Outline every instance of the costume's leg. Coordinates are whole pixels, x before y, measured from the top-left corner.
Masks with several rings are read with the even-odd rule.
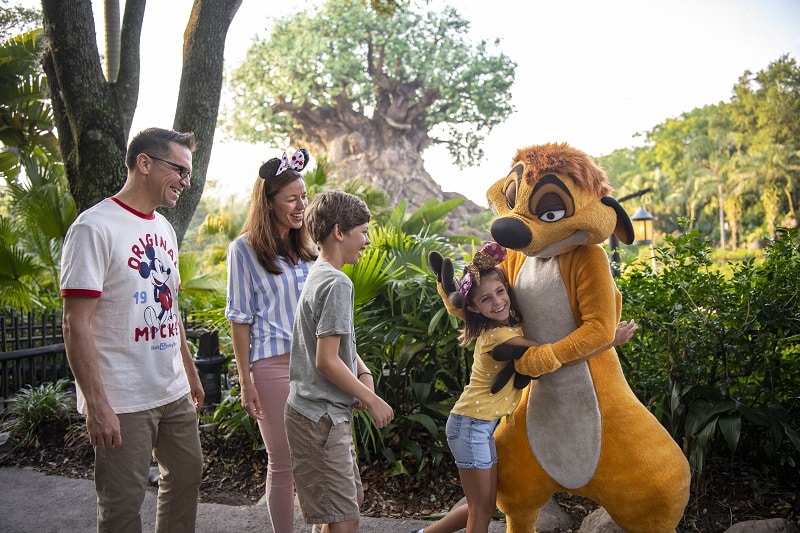
[[[629,431],[610,431],[604,434],[603,451],[595,476],[581,493],[604,507],[618,526],[631,533],[661,533],[674,532],[682,517],[689,497],[691,475],[688,464],[681,450],[659,422],[641,407],[641,414],[636,421],[629,421],[626,425]],[[607,428],[615,422],[610,415],[607,419]],[[636,406],[630,406],[625,413],[635,412]]]
[[[194,532],[195,526],[200,483],[202,478],[203,458],[200,443],[196,411],[188,394],[182,398],[160,408],[161,414],[153,455],[159,464],[161,475],[159,486],[155,532],[181,532]]]

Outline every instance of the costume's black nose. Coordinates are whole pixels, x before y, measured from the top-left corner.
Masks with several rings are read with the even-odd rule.
[[[532,235],[528,227],[520,220],[513,218],[503,217],[495,220],[492,224],[490,230],[492,236],[495,241],[506,248],[513,249],[522,249],[528,246],[532,239]]]

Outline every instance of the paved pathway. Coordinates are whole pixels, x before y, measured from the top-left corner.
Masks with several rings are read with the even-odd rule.
[[[92,481],[47,475],[29,468],[6,467],[0,469],[0,533],[88,533],[96,531],[96,499]],[[200,503],[198,512],[196,533],[217,533],[234,531],[238,533],[272,533],[265,505],[231,506],[218,504]],[[425,526],[429,522],[406,519],[386,519],[362,517],[359,531],[371,533],[405,533]],[[148,491],[142,509],[143,531],[153,531],[154,525],[156,496],[155,491]],[[304,523],[297,513],[293,533],[308,532],[312,529]],[[496,522],[491,525],[490,533],[500,533],[505,531],[505,523]]]

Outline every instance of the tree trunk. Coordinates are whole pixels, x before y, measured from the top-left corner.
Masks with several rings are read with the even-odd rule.
[[[164,210],[164,214],[173,225],[180,243],[186,231],[203,192],[216,128],[220,96],[222,87],[224,50],[226,36],[231,23],[243,0],[195,0],[184,35],[183,64],[179,94],[173,128],[177,130],[194,132],[197,140],[197,148],[193,155],[191,187],[180,195],[179,201],[174,209]]]
[[[415,83],[397,83],[385,76],[378,76],[377,86],[379,95],[377,107],[371,119],[353,110],[353,103],[341,92],[333,107],[314,108],[307,104],[300,106],[281,101],[272,108],[274,112],[287,111],[299,125],[290,141],[293,148],[306,147],[315,155],[326,154],[333,164],[332,180],[342,183],[357,179],[362,182],[384,190],[395,204],[402,200],[407,200],[410,214],[430,199],[441,201],[460,195],[453,193],[446,194],[425,170],[421,154],[432,142],[427,132],[426,109],[430,101],[436,98],[436,92],[425,93],[418,100],[413,97]],[[464,233],[465,224],[471,216],[483,213],[485,209],[466,199],[464,203],[449,216],[453,232]]]
[[[91,0],[42,0],[46,42],[43,64],[51,90],[56,125],[70,189],[80,212],[120,190],[126,178],[125,155],[132,119],[138,100],[140,64],[140,38],[146,0],[126,0],[120,35],[120,54],[119,73],[115,82],[105,80],[97,47]],[[165,212],[173,224],[180,242],[203,192],[216,124],[222,80],[224,43],[230,24],[242,0],[195,0],[184,38],[184,61],[178,103],[173,127],[180,131],[194,131],[199,145],[193,157],[192,187],[182,195],[176,208]]]
[[[125,121],[123,117],[132,115],[136,105],[138,88],[138,45],[134,56],[125,59],[135,62],[137,67],[125,73],[133,77],[118,86],[106,82],[97,47],[91,2],[87,0],[64,2],[60,0],[42,0],[45,40],[43,66],[48,79],[54,106],[54,117],[71,192],[80,212],[120,189],[126,177],[124,158],[130,121]],[[129,0],[126,4],[126,20],[138,36],[144,11],[144,0]],[[120,94],[135,87],[134,95]],[[122,70],[119,77],[122,83]]]

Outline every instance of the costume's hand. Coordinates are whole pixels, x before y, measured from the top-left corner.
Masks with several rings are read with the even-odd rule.
[[[561,367],[563,364],[554,353],[552,344],[543,344],[539,346],[528,348],[522,357],[515,361],[515,366],[518,372],[531,377],[535,379],[541,375],[553,372]]]
[[[492,358],[498,361],[512,361],[519,358],[527,351],[528,347],[509,345],[511,344],[501,344],[491,349],[491,354]]]
[[[515,370],[513,361],[509,361],[504,368],[500,370],[500,371],[495,378],[490,388],[490,392],[494,394],[498,393],[502,389],[515,373]]]
[[[533,378],[530,376],[525,375],[515,371],[514,378],[514,388],[519,389],[524,389],[529,384],[532,379],[539,379],[537,378]],[[508,364],[513,364],[512,362]]]
[[[465,305],[463,296],[460,291],[454,275],[454,267],[451,259],[445,258],[438,252],[433,251],[428,254],[428,262],[432,272],[436,273],[437,283],[437,290],[442,298],[449,313],[452,315],[463,319]]]

